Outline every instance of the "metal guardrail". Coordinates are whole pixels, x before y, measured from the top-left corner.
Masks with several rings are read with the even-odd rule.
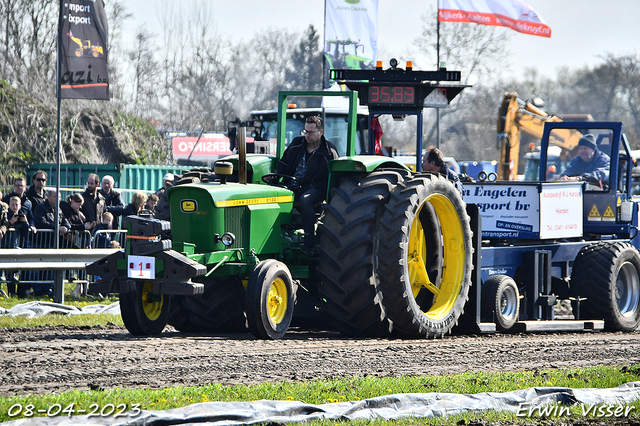
[[[119,250],[117,249],[42,249],[36,248],[34,249],[4,249],[0,250],[0,270],[27,270],[31,271],[40,270],[84,270],[87,265],[103,258]]]
[[[53,282],[53,295],[56,302],[60,303],[64,302],[64,279],[65,273],[69,280],[80,283],[85,283],[90,280],[85,271],[86,265],[103,258],[119,250],[112,248],[92,248],[97,239],[88,231],[71,231],[60,238],[58,249],[54,248],[54,231],[49,229],[38,229],[36,233],[26,232],[21,233],[13,228],[9,228],[6,235],[0,241],[0,271],[4,271],[5,279],[0,282],[12,283],[33,286],[34,290],[44,284],[50,286]],[[123,248],[126,240],[126,230],[105,230],[96,232],[103,240],[112,241],[118,241]]]

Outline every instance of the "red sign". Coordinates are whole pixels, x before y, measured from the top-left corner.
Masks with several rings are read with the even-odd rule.
[[[197,137],[172,137],[172,149],[174,159],[185,159],[189,158],[201,160],[215,160],[222,156],[233,154],[229,148],[229,138],[223,134],[208,134],[199,138]]]

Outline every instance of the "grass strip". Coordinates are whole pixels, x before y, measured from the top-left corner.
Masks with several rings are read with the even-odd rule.
[[[402,393],[425,393],[434,392],[468,394],[487,392],[504,392],[534,387],[611,388],[628,382],[640,380],[640,364],[627,367],[597,367],[581,369],[559,369],[498,373],[469,372],[455,375],[387,378],[365,377],[337,380],[318,380],[306,382],[285,382],[245,386],[226,386],[215,384],[202,387],[174,387],[162,389],[139,389],[135,390],[115,388],[106,390],[74,391],[51,395],[16,396],[7,398],[0,398],[0,422],[26,417],[48,415],[77,415],[79,410],[85,410],[82,414],[88,414],[93,409],[103,410],[128,411],[136,407],[142,410],[164,410],[182,407],[199,402],[218,401],[291,400],[314,404],[333,403],[366,399],[386,395]],[[489,412],[484,414],[468,413],[443,419],[417,419],[407,420],[408,424],[454,424],[463,421],[468,424],[471,420],[532,422],[530,418],[518,418],[512,413]],[[635,401],[629,417],[639,419],[640,401]],[[580,407],[571,407],[571,414],[583,418]],[[398,424],[394,421],[381,424]],[[595,417],[587,414],[586,418]]]

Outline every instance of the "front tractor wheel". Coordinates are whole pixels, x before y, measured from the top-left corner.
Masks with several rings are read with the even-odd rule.
[[[248,280],[246,298],[246,313],[249,329],[254,336],[261,339],[281,339],[286,333],[292,320],[295,301],[295,291],[291,274],[284,263],[274,260],[266,260],[261,262],[256,266]]]
[[[160,294],[153,293],[153,281],[146,281],[136,284],[135,290],[124,293],[120,293],[119,297],[121,313],[122,318],[125,326],[130,333],[135,336],[148,336],[160,334],[167,323],[170,306],[170,297]]]
[[[443,177],[436,175],[423,175],[400,184],[392,194],[381,220],[381,228],[378,236],[377,273],[383,305],[396,330],[402,335],[413,338],[426,338],[441,337],[449,332],[457,323],[468,297],[472,267],[472,234],[464,202],[453,184]]]

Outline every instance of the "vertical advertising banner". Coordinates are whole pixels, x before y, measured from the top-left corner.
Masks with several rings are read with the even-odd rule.
[[[61,0],[59,27],[59,44],[58,61],[61,71],[60,90],[61,98],[80,99],[90,99],[109,100],[107,61],[108,24],[102,0]]]
[[[332,84],[329,80],[329,69],[373,69],[375,65],[377,45],[378,19],[378,0],[325,0],[324,58],[324,87],[327,88]]]

